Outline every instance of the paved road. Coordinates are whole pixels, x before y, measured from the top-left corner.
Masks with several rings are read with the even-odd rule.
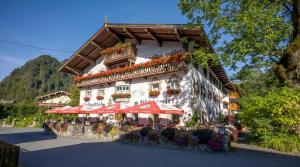
[[[227,167],[225,166],[232,167],[269,167],[267,166],[277,167],[281,166],[286,167],[300,166],[300,157],[287,156],[275,154],[268,154],[260,152],[251,152],[246,150],[242,151],[237,151],[229,154],[176,150],[151,147],[130,145],[114,142],[101,143],[97,141],[63,137],[57,137],[44,134],[41,129],[32,129],[28,128],[24,129],[18,128],[0,128],[0,140],[4,140],[21,146],[20,160],[24,165],[26,167],[93,167],[102,166],[117,167],[121,166],[140,167],[207,167]]]

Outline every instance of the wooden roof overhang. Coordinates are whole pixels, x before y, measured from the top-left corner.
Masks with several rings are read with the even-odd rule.
[[[59,91],[55,92],[41,96],[36,97],[36,99],[41,100],[48,97],[56,96],[60,94],[68,96],[69,96],[71,95],[67,92],[63,91]]]
[[[195,41],[198,45],[207,47],[211,47],[209,43],[203,30],[199,27],[193,28],[189,28],[184,24],[121,24],[105,23],[94,35],[73,54],[59,69],[60,71],[77,75],[81,75],[83,70],[90,65],[95,65],[97,58],[101,57],[100,51],[106,48],[112,47],[119,42],[124,42],[125,39],[130,39],[134,40],[137,44],[141,44],[143,40],[154,40],[159,46],[163,46],[163,41],[181,42],[181,38],[186,37],[190,40]],[[211,68],[223,84],[229,83],[229,81],[225,71],[221,66]]]

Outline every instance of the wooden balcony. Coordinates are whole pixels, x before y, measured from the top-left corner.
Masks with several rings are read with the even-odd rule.
[[[109,83],[117,81],[126,80],[143,77],[145,77],[162,74],[179,71],[186,70],[187,70],[187,65],[184,61],[180,61],[180,62],[173,63],[160,65],[153,67],[144,68],[135,70],[129,72],[125,72],[120,74],[114,74],[107,76],[103,76],[95,78],[87,79],[82,80],[77,82],[77,86],[79,87],[83,87],[101,84],[105,83]]]
[[[110,65],[124,62],[131,61],[135,61],[136,59],[136,49],[132,47],[128,47],[123,53],[116,53],[116,52],[109,55],[105,55],[104,59],[104,63],[107,65]]]

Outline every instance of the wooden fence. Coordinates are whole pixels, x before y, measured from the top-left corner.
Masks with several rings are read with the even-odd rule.
[[[3,142],[5,141],[0,141],[0,167],[18,167],[18,163],[20,147],[9,143]]]

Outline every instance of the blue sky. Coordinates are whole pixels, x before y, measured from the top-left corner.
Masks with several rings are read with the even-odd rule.
[[[76,50],[101,27],[104,21],[105,15],[107,15],[109,22],[114,23],[186,23],[187,19],[181,15],[180,11],[177,7],[178,0],[88,0],[24,0],[0,0],[0,18],[1,22],[0,31],[0,40],[6,40],[40,47],[74,51]],[[8,44],[0,41],[0,81],[6,76],[15,68],[22,65],[29,60],[37,57],[42,54],[48,54],[60,60],[68,59],[72,54],[72,52],[61,52],[42,50]]]

